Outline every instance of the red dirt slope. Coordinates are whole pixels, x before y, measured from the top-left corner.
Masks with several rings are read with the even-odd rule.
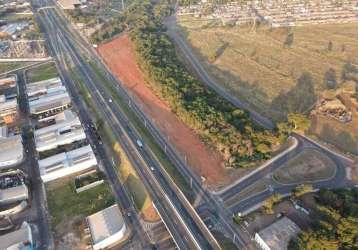
[[[123,35],[113,40],[103,44],[98,47],[98,52],[112,71],[121,81],[128,90],[134,95],[141,105],[144,112],[153,119],[156,124],[163,134],[169,136],[170,140],[181,154],[186,155],[189,163],[197,174],[206,177],[208,183],[212,188],[221,186],[229,179],[223,165],[223,160],[221,156],[218,152],[211,149],[201,141],[197,134],[176,117],[165,102],[156,96],[146,83],[144,75],[136,63],[134,46],[127,35]]]

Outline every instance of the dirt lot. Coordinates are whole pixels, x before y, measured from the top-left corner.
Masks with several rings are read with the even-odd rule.
[[[335,175],[336,168],[335,163],[330,159],[326,156],[315,150],[311,149],[307,149],[295,157],[291,159],[282,167],[275,172],[273,176],[273,179],[281,183],[286,184],[291,184],[303,182],[312,182],[326,179],[330,178]]]
[[[176,117],[165,102],[156,96],[147,83],[143,74],[137,64],[135,58],[135,53],[133,45],[127,36],[123,35],[107,43],[100,45],[98,51],[110,68],[122,82],[127,89],[135,96],[141,105],[144,112],[151,117],[163,134],[169,137],[169,139],[175,146],[182,155],[186,155],[189,163],[197,174],[205,177],[209,185],[215,188],[223,185],[229,182],[237,176],[237,171],[233,174],[229,172],[232,170],[226,170],[223,165],[223,161],[219,153],[205,145],[195,133]]]

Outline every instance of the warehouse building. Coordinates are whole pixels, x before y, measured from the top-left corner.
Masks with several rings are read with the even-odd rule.
[[[293,221],[286,217],[283,217],[259,232],[255,234],[255,240],[261,249],[266,250],[286,250],[289,242],[291,238],[296,237],[300,230],[300,229]]]
[[[61,87],[63,87],[62,82],[60,78],[56,77],[57,78],[53,78],[41,81],[30,83],[26,85],[27,90],[27,94],[29,98],[38,96],[56,92],[62,89]]]
[[[25,177],[22,171],[18,170],[14,170],[16,171],[10,171],[3,173],[0,174],[0,203],[1,205],[5,205],[20,201],[27,200],[29,195],[28,189],[25,183]]]
[[[24,155],[23,148],[22,139],[21,135],[8,135],[8,130],[6,126],[2,126],[4,127],[0,127],[0,168],[12,166],[22,162]]]
[[[68,144],[85,139],[86,137],[85,133],[81,125],[79,118],[70,110],[67,110],[57,117],[59,117],[55,124],[34,131],[34,135],[37,152],[42,152],[48,150],[53,149],[59,146]]]
[[[29,101],[30,113],[33,117],[40,119],[55,115],[71,107],[71,100],[69,95],[66,90],[62,89],[61,90],[43,95],[33,100]]]
[[[92,240],[92,246],[94,250],[107,249],[114,246],[124,240],[125,236],[127,232],[127,228],[125,222],[118,205],[114,205],[87,217],[86,220],[88,225]]]
[[[17,230],[0,236],[0,249],[11,250],[30,250],[34,249],[32,234],[32,231],[30,226],[27,222],[23,222],[22,226]]]
[[[43,182],[47,182],[70,175],[77,173],[79,173],[94,167],[98,164],[95,156],[90,145],[88,145],[65,153],[61,153],[44,159],[38,162],[41,177]]]

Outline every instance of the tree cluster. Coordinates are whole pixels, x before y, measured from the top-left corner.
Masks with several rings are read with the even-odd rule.
[[[304,249],[358,249],[358,189],[347,190],[345,189],[335,190],[321,189],[318,193],[317,202],[318,200],[319,206],[315,214],[314,221],[311,229],[302,233],[295,239],[291,240],[288,248],[293,250]]]
[[[255,161],[269,158],[272,150],[272,145],[280,143],[279,137],[271,132],[255,126],[250,120],[248,113],[236,108],[222,97],[207,88],[190,74],[178,58],[173,44],[169,37],[164,33],[165,29],[163,25],[164,18],[168,16],[172,11],[168,2],[163,0],[155,2],[147,1],[136,1],[126,10],[125,23],[130,29],[130,36],[136,47],[139,65],[148,74],[154,89],[158,90],[163,99],[167,100],[173,110],[182,121],[195,130],[205,141],[214,146],[220,151],[225,159],[227,167],[244,167],[251,166]]]

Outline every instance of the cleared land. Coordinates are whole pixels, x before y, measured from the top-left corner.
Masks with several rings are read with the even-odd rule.
[[[357,62],[358,54],[358,23],[326,25],[315,25],[303,27],[272,29],[262,26],[253,30],[251,26],[219,27],[211,22],[197,20],[193,18],[183,18],[178,20],[177,30],[193,49],[194,52],[203,63],[212,78],[226,87],[242,99],[247,101],[254,109],[263,114],[277,119],[282,116],[279,103],[285,100],[285,94],[290,91],[294,91],[297,86],[297,80],[303,73],[307,72],[311,74],[314,80],[314,87],[319,94],[323,89],[324,75],[331,68],[336,71],[337,78],[341,76],[342,66],[348,61]],[[293,33],[293,44],[289,47],[284,45],[289,33]],[[329,49],[330,40],[333,46]],[[301,96],[303,102],[306,96]]]
[[[36,67],[27,71],[26,76],[27,76],[27,80],[30,84],[30,82],[35,82],[44,80],[56,77],[58,77],[58,72],[55,64],[53,63],[47,63]]]
[[[336,169],[336,165],[330,158],[316,150],[312,149],[306,149],[295,157],[287,162],[279,169],[274,173],[273,178],[280,183],[287,184],[291,184],[307,182],[313,182],[321,180],[327,179],[334,176]]]
[[[77,194],[75,191],[74,181],[51,184],[47,186],[47,198],[52,227],[54,232],[55,244],[57,249],[81,249],[85,247],[86,241],[83,237],[83,230],[85,226],[84,220],[86,216],[90,215],[111,205],[115,202],[114,198],[111,193],[111,189],[107,183],[102,184],[93,188]]]
[[[135,54],[133,45],[127,36],[123,35],[109,42],[99,46],[99,52],[111,69],[122,82],[127,89],[134,95],[141,104],[143,110],[158,126],[162,133],[166,135],[180,153],[187,156],[187,160],[197,174],[203,176],[207,179],[209,185],[215,185],[216,188],[224,185],[237,177],[237,171],[228,170],[224,168],[222,159],[219,153],[213,150],[203,143],[193,130],[189,128],[177,118],[175,114],[171,111],[166,103],[162,100],[149,88],[144,75],[137,64],[135,58]]]

